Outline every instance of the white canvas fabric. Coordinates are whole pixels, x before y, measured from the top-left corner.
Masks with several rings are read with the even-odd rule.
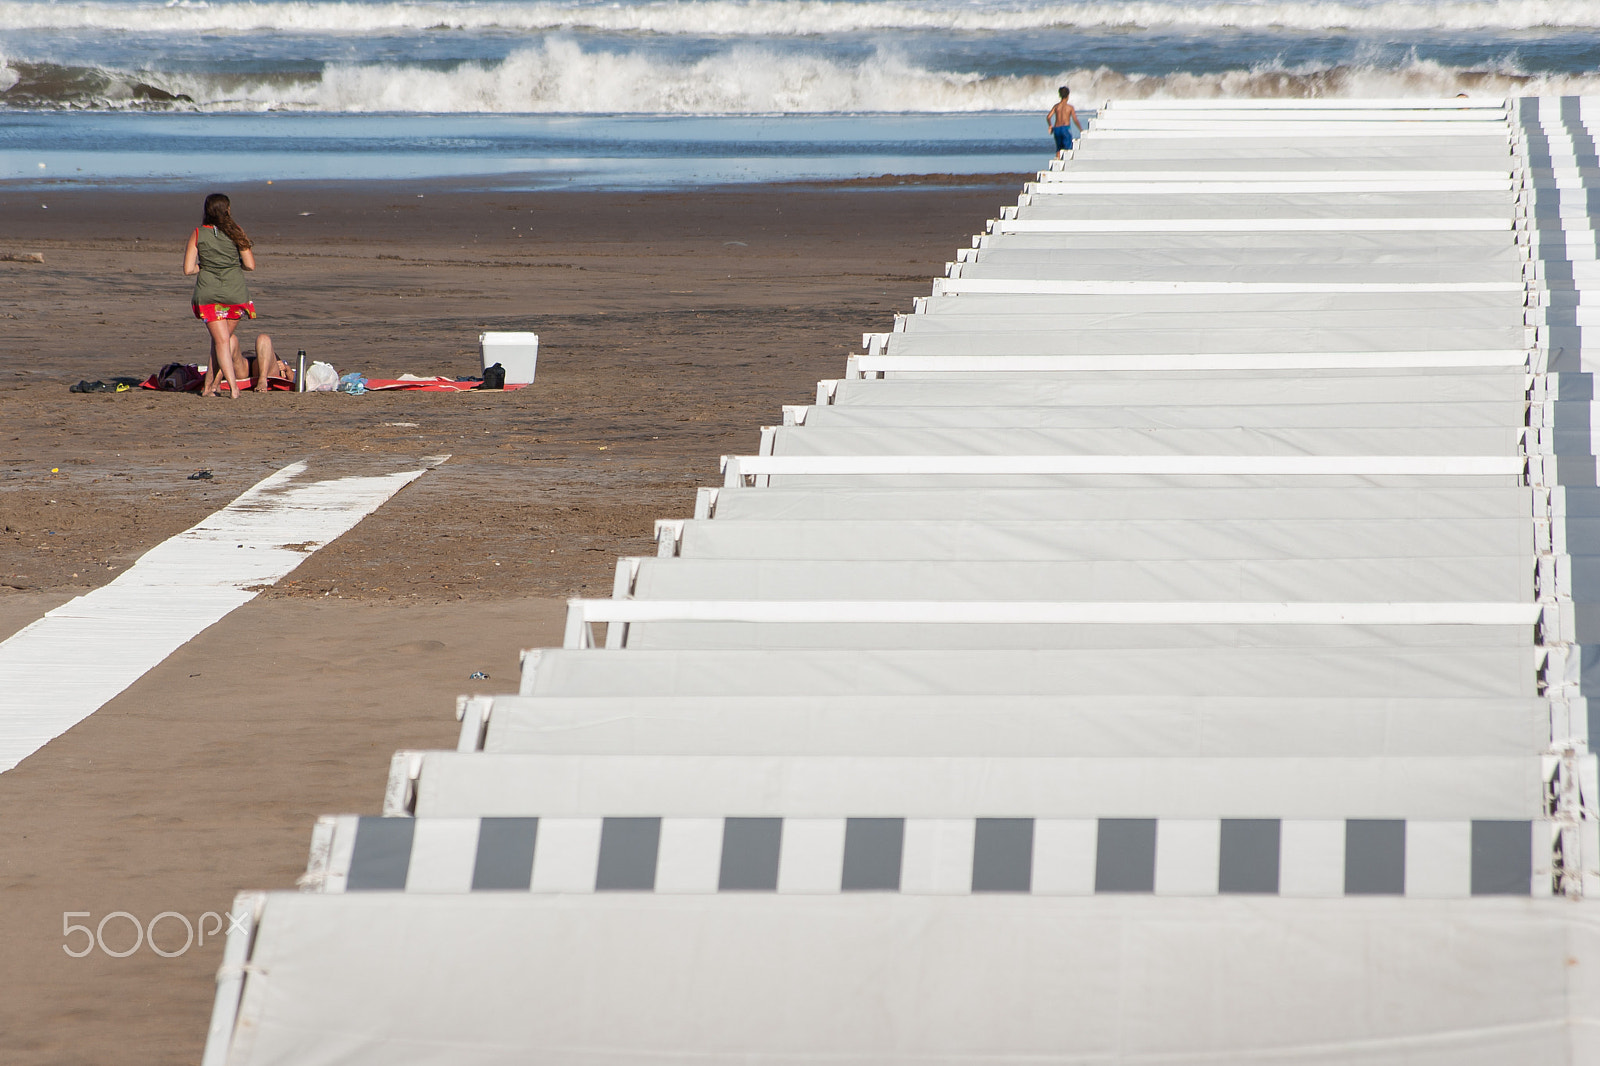
[[[1329,310],[1241,311],[1165,311],[1153,306],[1142,311],[1118,311],[1087,307],[1072,309],[1057,308],[1049,312],[1019,308],[1016,312],[917,314],[897,316],[896,333],[940,333],[1035,332],[1065,329],[1076,331],[1119,330],[1265,328],[1336,329],[1352,324],[1351,308]],[[1503,326],[1507,320],[1503,307],[1431,308],[1417,306],[1406,308],[1362,308],[1359,312],[1361,325],[1368,328],[1466,328],[1478,325],[1490,327]],[[1100,276],[1111,273],[1098,267],[1082,267]],[[962,269],[963,276],[972,276],[971,267]],[[1186,273],[1193,268],[1175,268]]]
[[[1199,296],[1171,295],[1154,301],[1149,294],[1109,293],[1100,295],[1011,293],[930,295],[916,299],[917,315],[1111,313],[1159,316],[1172,313],[1200,315],[1284,311],[1333,311],[1358,312],[1392,310],[1428,312],[1469,311],[1486,308],[1518,312],[1526,300],[1515,293],[1393,292],[1349,291],[1297,293],[1216,293]],[[981,241],[1056,241],[1071,254],[1090,234],[1019,234],[983,237]],[[1120,250],[1142,239],[1167,241],[1167,235],[1119,234],[1100,238]],[[1174,234],[1171,239],[1230,241],[1234,235]],[[1477,254],[1474,250],[1441,248],[1439,257]],[[1263,241],[1275,235],[1242,235],[1237,238]],[[1374,251],[1358,247],[1351,254],[1378,255]],[[1302,236],[1278,235],[1285,240]],[[1319,249],[1306,255],[1326,254]],[[1326,235],[1308,233],[1306,238]]]
[[[1600,497],[1590,356],[1600,245],[1586,186],[1600,104],[1578,100],[1256,100],[1116,102],[973,238],[905,314],[864,324],[863,351],[781,415],[658,530],[655,557],[620,559],[612,599],[571,601],[564,647],[526,652],[519,694],[463,698],[457,751],[397,753],[381,810],[319,820],[301,893],[241,897],[204,1066],[292,1063],[1114,1063],[1585,1064],[1599,1060],[1600,769],[1588,750],[1600,688]]]
[[[1345,218],[1382,219],[1392,218],[1419,219],[1506,218],[1514,207],[1510,192],[1497,194],[1453,194],[1446,197],[1430,194],[1264,194],[1254,197],[1192,195],[1167,197],[1098,197],[1091,201],[1076,201],[1070,197],[1038,197],[1033,203],[1018,208],[1017,218],[1028,220],[1059,219],[1141,220],[1188,219],[1245,219],[1268,218],[1301,219]]]
[[[1272,403],[1289,406],[1309,404],[1511,404],[1520,410],[1527,401],[1526,370],[1510,367],[1458,371],[1269,373],[1236,371],[1139,373],[1102,371],[1071,376],[1006,375],[1004,381],[990,377],[953,382],[923,379],[847,379],[833,382],[819,404],[859,410],[870,407],[998,406],[1013,407],[1071,406],[1082,409],[1093,405],[1199,407]]]
[[[1449,327],[1365,329],[1357,316],[1347,328],[1306,333],[1287,329],[1220,329],[1188,334],[1178,330],[1131,330],[1110,336],[1099,332],[1025,332],[1014,330],[985,334],[980,337],[914,332],[888,334],[884,350],[894,355],[1088,355],[1150,353],[1193,355],[1232,353],[1357,352],[1488,350],[1525,347],[1528,332],[1518,316],[1497,329],[1477,329]],[[1161,301],[1180,297],[1152,297]]]
[[[1442,428],[1492,428],[1503,431],[1526,415],[1526,401],[1519,399],[1500,404],[1444,403],[1379,404],[1351,403],[1324,404],[1190,405],[1166,404],[1067,406],[984,405],[917,407],[908,406],[854,408],[838,404],[815,407],[803,411],[806,434],[818,429],[1062,429],[1207,429],[1244,427],[1317,429]],[[1573,428],[1587,430],[1583,420],[1575,419]]]
[[[1261,557],[1284,558],[1483,558],[1506,554],[1533,564],[1529,524],[1513,516],[1490,519],[1414,520],[1249,519],[1125,521],[1112,528],[1094,518],[1053,522],[905,521],[687,521],[681,526],[673,545],[676,556],[689,559],[940,560],[1010,559],[1016,561],[1086,559],[1187,559]]]
[[[1438,261],[1467,251],[1474,262],[1517,262],[1519,249],[1500,236],[1498,228],[1432,229],[1397,227],[1390,230],[1306,231],[1303,238],[1291,231],[1258,230],[1248,235],[1247,248],[1267,260],[1313,263],[1322,255],[1330,262],[1346,261],[1353,255],[1366,252],[1382,263],[1394,257]],[[1199,231],[1166,234],[1159,241],[1153,233],[1124,245],[1110,239],[1100,230],[1059,230],[1035,233],[1007,233],[999,231],[978,235],[970,248],[957,248],[956,261],[978,260],[991,253],[1044,254],[1070,249],[1131,263],[1139,253],[1147,254],[1152,262],[1185,261],[1191,256],[1205,256],[1204,261],[1239,264],[1238,247],[1229,258],[1229,245],[1216,234]],[[1018,200],[1017,209],[1057,199],[1093,201],[1113,196],[1123,188],[1147,197],[1174,190],[1189,193],[1218,188],[1237,198],[1251,199],[1255,193],[1281,192],[1296,186],[1261,183],[1223,185],[1146,182],[1134,175],[1124,175],[1125,180],[1086,179],[1087,183],[1030,183]],[[1524,240],[1533,241],[1537,234],[1529,234]],[[1388,178],[1370,184],[1388,184]]]
[[[1312,265],[1355,263],[1367,258],[1376,264],[1413,263],[1434,267],[1454,258],[1472,263],[1514,265],[1520,270],[1526,262],[1519,248],[1494,232],[1430,233],[1406,231],[1397,233],[1275,235],[1261,234],[1249,237],[1248,249],[1261,261]],[[957,249],[956,262],[1002,262],[1007,261],[1068,263],[1080,257],[1095,262],[1129,264],[1239,265],[1241,247],[1232,240],[1206,234],[1164,235],[1161,239],[1113,240],[1098,234],[985,234],[972,249]],[[1072,186],[1056,185],[1055,190],[1069,194]]]
[[[1134,168],[1144,163],[1156,169],[1198,171],[1204,168],[1236,170],[1242,162],[1251,167],[1274,162],[1286,169],[1299,169],[1319,160],[1325,166],[1367,170],[1389,165],[1401,170],[1413,170],[1424,164],[1431,167],[1455,165],[1474,171],[1508,162],[1507,146],[1494,138],[1478,137],[1463,138],[1433,137],[1423,146],[1390,142],[1342,144],[1309,136],[1241,139],[1214,137],[1185,137],[1119,138],[1116,144],[1085,146],[1084,156],[1074,158],[1073,163],[1091,165],[1097,157],[1104,162],[1104,169]]]
[[[634,649],[899,649],[1004,650],[1023,644],[1043,650],[1122,651],[1138,647],[1146,656],[1202,649],[1219,649],[1245,644],[1258,650],[1275,649],[1280,657],[1271,668],[1288,673],[1310,646],[1324,650],[1423,645],[1431,649],[1441,662],[1453,663],[1490,648],[1520,648],[1519,669],[1532,652],[1527,624],[1507,627],[1476,625],[1430,631],[1421,627],[1256,625],[1183,622],[1142,625],[1051,624],[1017,621],[1008,623],[811,621],[765,620],[694,621],[666,619],[630,622],[620,628],[623,647]],[[1581,609],[1562,623],[1578,640],[1590,640],[1596,621],[1592,613]],[[1470,629],[1470,635],[1455,636],[1456,629]]]
[[[1461,286],[1461,291],[1520,291],[1522,286],[1522,264],[1512,261],[1493,263],[1466,262],[1446,265],[1434,263],[1308,263],[1274,262],[1269,259],[1249,264],[1203,264],[1207,283],[1271,286],[1286,283],[1319,283],[1367,292],[1388,285],[1401,292],[1424,292],[1424,286]],[[1196,264],[1150,263],[1115,265],[1087,257],[1058,262],[1042,257],[993,261],[984,256],[971,261],[955,264],[948,276],[965,281],[987,279],[1104,282],[1162,282],[1177,286],[1191,285]]]
[[[1534,566],[1531,546],[1525,556],[1458,557],[1453,559],[1395,558],[1276,558],[1257,555],[1220,559],[990,562],[958,559],[930,561],[839,560],[820,562],[807,560],[642,558],[630,592],[637,599],[936,600],[1222,601],[1528,602],[1533,596]]]
[[[1524,465],[1514,457],[1458,457],[1437,457],[1372,457],[1372,463],[1357,462],[1367,457],[1348,457],[1341,463],[1308,462],[1289,455],[1283,469],[1298,467],[1300,472],[1267,471],[1274,456],[1237,457],[1241,472],[1219,470],[1219,461],[1236,457],[1202,457],[1209,472],[1195,472],[1194,456],[1170,463],[1165,457],[1105,457],[1107,462],[1067,464],[1092,469],[1074,473],[1008,472],[1019,467],[1025,470],[1037,456],[962,457],[958,459],[993,460],[972,473],[942,473],[945,457],[907,457],[919,462],[903,463],[879,456],[839,458],[866,460],[885,468],[911,466],[924,468],[916,472],[868,473],[866,462],[833,463],[834,457],[757,457],[769,468],[759,473],[766,485],[795,490],[836,491],[842,482],[866,491],[937,489],[975,491],[1006,489],[1045,491],[1107,487],[1201,489],[1265,488],[1288,490],[1314,486],[1328,491],[1377,487],[1408,490],[1428,489],[1443,481],[1475,487],[1510,487],[1524,483]],[[1596,477],[1593,457],[1582,457],[1582,463],[1554,464],[1539,477],[1544,484],[1592,486]],[[725,476],[724,486],[746,483],[743,475]],[[1502,469],[1491,460],[1503,459],[1523,469]],[[819,466],[846,466],[848,470],[819,470]],[[1401,461],[1408,470],[1395,472],[1395,461]],[[1143,469],[1130,472],[1131,458]],[[1321,466],[1325,472],[1306,473]],[[774,469],[788,462],[790,469]]]
[[[988,488],[970,490],[929,488],[865,489],[852,482],[822,490],[720,488],[703,492],[704,503],[719,521],[798,519],[803,520],[957,520],[974,517],[990,520],[1046,521],[1091,520],[1119,522],[1181,518],[1236,520],[1317,519],[1403,519],[1440,520],[1500,518],[1533,514],[1534,491],[1522,486],[1469,487],[1435,484],[1398,493],[1367,485],[1345,488],[1335,494],[1315,485],[1186,489],[1180,486],[1144,487],[1101,485],[1047,490]],[[1568,512],[1600,515],[1600,493],[1571,488],[1557,490]]]
[[[1060,1053],[1193,1065],[1246,1054],[1285,1061],[1328,1059],[1367,1066],[1500,1066],[1509,1061],[1581,1062],[1592,1056],[1596,1001],[1586,977],[1600,950],[1592,914],[1528,901],[1361,901],[1217,899],[657,895],[324,896],[280,893],[265,897],[233,1062],[240,1066],[332,1062],[320,1034],[339,1033],[337,1060],[354,1066],[439,1061],[441,1047],[461,1066],[503,1066],[546,1057],[586,1063],[681,1063],[692,1048],[710,1055],[788,1062],[1025,1062]],[[1018,1012],[1036,997],[1051,1009]],[[1371,968],[1374,950],[1393,962]]]
[[[497,753],[560,754],[696,754],[1067,755],[1141,754],[1180,758],[1192,755],[1533,754],[1549,746],[1549,708],[1538,700],[1413,698],[1245,697],[1225,698],[1048,695],[1028,696],[771,696],[757,697],[494,697],[482,750]]]
[[[1310,818],[1529,819],[1541,812],[1544,776],[1538,756],[1245,757],[979,757],[543,755],[430,752],[421,754],[408,813],[429,817],[624,816],[645,812],[683,816],[882,817],[1137,817]]]
[[[1450,656],[1438,646],[1405,647],[1383,642],[1359,647],[1263,648],[1222,641],[1204,648],[1132,647],[1087,650],[1018,650],[1014,634],[1008,646],[988,650],[847,648],[763,650],[692,649],[672,651],[547,649],[526,661],[520,691],[530,695],[630,695],[901,694],[980,693],[1055,694],[1070,684],[1070,692],[1085,695],[1235,696],[1274,693],[1286,696],[1529,697],[1536,695],[1536,675],[1529,647],[1476,647]]]
[[[1518,454],[1523,435],[1521,427],[1503,425],[1468,428],[1363,427],[1356,429],[1289,426],[1210,428],[1145,427],[1134,425],[1076,429],[989,427],[963,427],[949,430],[896,427],[885,429],[784,427],[777,430],[769,454],[780,456],[969,455],[1039,455],[1108,456],[1161,455],[1202,456],[1505,456]]]

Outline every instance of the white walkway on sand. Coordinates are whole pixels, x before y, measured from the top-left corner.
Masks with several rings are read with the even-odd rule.
[[[296,568],[311,553],[345,533],[401,489],[449,456],[426,457],[418,468],[381,475],[304,481],[307,464],[300,461],[277,471],[198,524],[154,547],[111,583],[62,605],[0,644],[0,773],[9,769],[100,708],[193,637]]]

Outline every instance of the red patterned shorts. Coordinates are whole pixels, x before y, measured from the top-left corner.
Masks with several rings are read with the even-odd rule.
[[[225,320],[254,319],[258,316],[253,301],[242,304],[192,304],[195,317],[206,322]]]

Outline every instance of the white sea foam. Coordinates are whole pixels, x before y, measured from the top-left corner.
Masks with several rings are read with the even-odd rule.
[[[219,111],[298,110],[324,112],[720,114],[1023,111],[1042,108],[1064,81],[1087,106],[1113,98],[1449,96],[1464,91],[1480,94],[1578,94],[1600,92],[1600,75],[1528,77],[1506,62],[1496,71],[1464,70],[1414,58],[1400,67],[1374,65],[1291,69],[1273,66],[1215,74],[1127,74],[1103,68],[1030,76],[994,76],[925,69],[886,49],[866,61],[849,62],[740,44],[703,59],[673,61],[640,53],[586,50],[570,39],[555,38],[492,63],[466,62],[447,70],[396,64],[332,64],[319,75],[233,75],[140,71],[44,72],[16,61],[9,72],[0,62],[0,85],[9,78],[17,87],[10,96],[34,107],[173,108]],[[69,87],[70,99],[49,99],[30,80]]]
[[[200,110],[302,110],[336,112],[433,112],[731,114],[1013,110],[1031,109],[1055,78],[983,77],[977,75],[926,70],[887,54],[854,65],[816,56],[781,54],[755,46],[736,46],[723,53],[695,61],[672,62],[635,53],[585,50],[570,40],[558,39],[520,50],[497,63],[463,63],[450,70],[387,64],[338,64],[328,66],[320,76],[252,80],[191,73],[163,74],[148,71],[121,75],[187,98]]]
[[[1136,0],[1132,2],[1021,3],[1016,0],[986,0],[974,3],[949,0],[645,0],[629,3],[576,0],[572,2],[352,2],[348,0],[292,0],[278,4],[236,0],[115,3],[104,0],[0,0],[0,27],[12,30],[105,29],[147,33],[299,32],[329,34],[453,30],[555,31],[564,29],[735,36],[782,36],[886,30],[1021,31],[1054,28],[1276,28],[1294,30],[1425,30],[1488,31],[1539,28],[1600,28],[1600,0],[1276,0]]]

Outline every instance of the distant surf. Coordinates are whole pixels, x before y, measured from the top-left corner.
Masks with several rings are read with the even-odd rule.
[[[0,64],[0,97],[8,107],[44,110],[166,110],[211,112],[302,111],[343,113],[678,114],[682,115],[978,112],[1038,109],[1062,82],[1071,83],[1080,102],[1115,98],[1206,97],[1452,96],[1459,92],[1500,95],[1600,92],[1600,74],[1531,74],[1513,69],[1464,69],[1422,59],[1395,66],[1368,64],[1294,70],[1272,65],[1224,72],[1126,73],[1102,67],[1030,75],[931,70],[889,52],[854,61],[747,46],[703,58],[674,60],[625,52],[585,51],[573,42],[559,40],[514,52],[500,61],[460,61],[445,67],[400,63],[329,63],[317,71],[236,72],[85,67],[23,61]]]
[[[1086,102],[1116,97],[1281,97],[1571,93],[1600,91],[1600,0],[1137,0],[1133,2],[987,0],[412,0],[0,0],[0,110],[387,113],[657,114],[708,115],[1026,111],[1048,106],[1056,85],[1067,81]]]

